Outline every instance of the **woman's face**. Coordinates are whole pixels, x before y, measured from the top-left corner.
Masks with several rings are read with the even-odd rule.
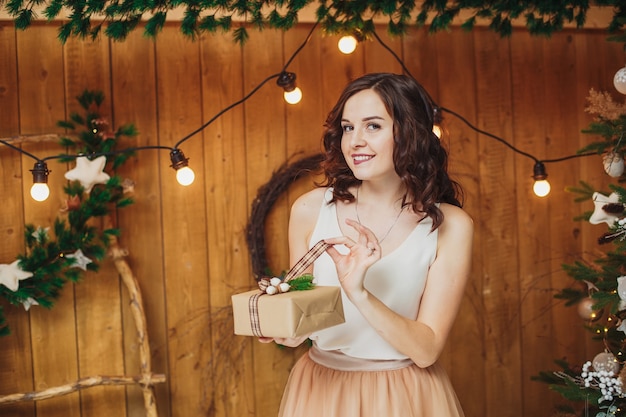
[[[341,123],[343,133],[341,143],[342,153],[349,167],[357,179],[362,180],[384,179],[389,176],[397,177],[394,167],[393,156],[393,149],[394,145],[393,136],[394,128],[392,119],[379,96],[375,91],[369,89],[358,92],[347,100],[344,107]]]

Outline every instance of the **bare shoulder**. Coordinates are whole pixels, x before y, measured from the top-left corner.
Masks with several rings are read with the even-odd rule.
[[[306,251],[312,234],[320,212],[326,188],[316,188],[298,197],[292,205],[289,223],[289,232],[290,252],[291,264],[295,263]]]
[[[296,199],[292,205],[291,211],[291,215],[297,217],[304,216],[309,217],[314,214],[316,218],[322,203],[327,188],[316,188],[303,194]]]
[[[474,227],[472,218],[462,208],[446,203],[441,203],[440,208],[444,216],[444,220],[440,228],[440,233],[445,235],[454,234],[467,234],[472,235]]]

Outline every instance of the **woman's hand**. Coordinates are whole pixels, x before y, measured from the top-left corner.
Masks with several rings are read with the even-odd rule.
[[[296,338],[280,338],[262,337],[258,338],[259,342],[264,343],[268,343],[275,342],[278,344],[283,345],[289,347],[296,347],[303,343],[303,342],[309,338],[310,334],[309,334]]]
[[[358,239],[355,241],[345,236],[334,238],[325,239],[325,242],[333,245],[342,244],[349,249],[349,253],[344,255],[340,253],[332,246],[327,249],[327,252],[334,262],[336,266],[338,277],[341,285],[349,298],[359,297],[366,294],[364,285],[365,272],[376,262],[381,258],[381,249],[378,241],[373,232],[356,221],[350,219],[346,219],[346,223],[358,232]]]

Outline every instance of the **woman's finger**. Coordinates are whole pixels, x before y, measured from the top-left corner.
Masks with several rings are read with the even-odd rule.
[[[374,233],[368,228],[357,221],[350,219],[346,219],[346,224],[354,228],[359,234],[359,240],[363,240],[368,242],[372,241],[377,243],[378,240]]]

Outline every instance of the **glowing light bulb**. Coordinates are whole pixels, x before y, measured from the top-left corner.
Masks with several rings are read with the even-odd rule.
[[[46,200],[49,196],[50,192],[49,188],[47,184],[47,179],[50,172],[47,167],[47,165],[44,161],[38,160],[31,171],[33,175],[33,185],[30,191],[31,197],[35,200],[40,202]]]
[[[296,87],[291,91],[285,91],[284,94],[284,98],[287,103],[292,104],[296,104],[300,102],[302,98],[302,91],[298,88],[300,87]]]
[[[342,53],[346,54],[350,54],[354,52],[358,43],[357,39],[353,36],[351,35],[347,35],[339,39],[338,44],[338,48]]]
[[[533,168],[533,178],[535,182],[533,186],[533,190],[536,196],[540,197],[544,197],[548,195],[550,191],[550,185],[547,179],[548,176],[546,172],[545,166],[543,162],[537,160]]]
[[[50,193],[49,186],[45,183],[34,183],[30,190],[31,197],[35,200],[40,202],[45,200],[49,197]]]
[[[176,178],[179,184],[184,185],[182,186],[187,186],[193,183],[195,179],[195,174],[192,169],[187,166],[182,168],[181,168],[176,171]]]
[[[626,94],[626,67],[624,67],[617,71],[615,75],[613,80],[616,90],[622,94]]]
[[[172,149],[170,156],[172,164],[171,167],[176,170],[176,178],[179,184],[186,186],[190,185],[195,180],[195,175],[192,169],[188,165],[188,159],[180,149]]]
[[[441,138],[442,134],[442,131],[440,126],[438,125],[434,125],[432,130],[435,135],[439,138]]]
[[[546,180],[539,180],[535,182],[533,186],[533,190],[536,196],[540,197],[544,197],[548,195],[550,193],[551,187],[548,181]]]

